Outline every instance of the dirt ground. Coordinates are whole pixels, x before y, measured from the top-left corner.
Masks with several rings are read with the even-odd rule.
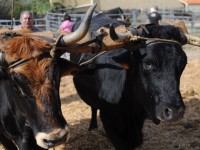
[[[142,146],[137,149],[140,150],[200,150],[200,48],[198,47],[186,45],[184,49],[188,57],[188,63],[185,69],[181,78],[181,91],[186,107],[186,112],[183,119],[177,122],[161,122],[161,124],[157,126],[148,120],[146,121],[143,129],[144,137],[144,142]],[[88,106],[80,99],[75,90],[72,81],[72,77],[62,77],[61,87],[60,91],[62,100],[62,110],[64,115],[70,126],[71,132],[71,136],[67,144],[65,149],[70,150],[114,150],[112,145],[107,138],[102,126],[100,119],[99,121],[99,129],[91,132],[87,131],[89,125],[90,117],[90,107]],[[58,150],[63,148],[59,147]]]
[[[186,45],[184,49],[188,57],[188,63],[183,73],[181,80],[181,92],[187,109],[183,119],[177,122],[161,122],[161,124],[157,126],[148,120],[146,121],[143,129],[144,137],[144,142],[142,146],[137,149],[140,150],[200,150],[200,48],[198,47]],[[64,145],[54,148],[58,150],[114,150],[112,145],[107,138],[103,128],[100,120],[98,120],[99,125],[99,129],[91,132],[87,131],[89,125],[90,117],[90,107],[85,104],[79,97],[77,94],[72,81],[72,76],[62,77],[60,90],[62,105],[62,110],[65,117],[69,125],[71,132],[69,141]],[[4,150],[1,147],[0,150]]]

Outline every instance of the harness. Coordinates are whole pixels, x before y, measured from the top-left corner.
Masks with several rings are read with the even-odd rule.
[[[8,65],[5,59],[5,55],[4,52],[0,51],[0,78],[2,78],[2,76],[6,76],[8,75],[8,71],[9,69],[18,67],[23,65],[34,59],[41,59],[49,57],[51,57],[50,53],[49,52],[45,52],[41,54],[36,56],[37,57],[31,57],[26,59],[18,60],[14,62],[12,62],[9,64]]]

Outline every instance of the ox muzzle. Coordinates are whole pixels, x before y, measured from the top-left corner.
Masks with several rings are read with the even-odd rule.
[[[46,149],[54,147],[63,143],[67,142],[69,138],[69,129],[66,125],[65,128],[58,128],[54,129],[50,132],[46,133],[44,132],[40,132],[35,135],[35,137],[37,144],[41,147]]]
[[[184,104],[176,105],[164,103],[161,103],[157,105],[156,108],[156,116],[158,120],[163,121],[176,121],[182,118],[183,118],[185,111],[185,106]]]

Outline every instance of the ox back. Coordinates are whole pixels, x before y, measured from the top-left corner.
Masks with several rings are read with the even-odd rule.
[[[143,140],[142,128],[145,119],[151,119],[155,124],[159,124],[160,121],[177,120],[183,116],[185,108],[179,89],[180,77],[187,63],[187,58],[181,46],[186,40],[185,36],[177,28],[170,26],[145,25],[146,31],[138,32],[140,36],[152,38],[160,38],[169,39],[172,41],[153,40],[133,42],[128,43],[126,48],[108,52],[95,59],[92,63],[88,65],[80,72],[74,76],[73,80],[77,91],[80,96],[87,104],[91,106],[93,110],[100,109],[100,117],[105,130],[115,149],[120,150],[128,150],[133,149],[141,145]],[[95,16],[92,20],[98,20],[101,22],[92,21],[90,32],[96,30],[101,26],[114,22],[112,19],[104,21],[104,17],[100,16]],[[94,54],[84,54],[80,62],[86,60]],[[135,28],[131,29],[135,32]]]

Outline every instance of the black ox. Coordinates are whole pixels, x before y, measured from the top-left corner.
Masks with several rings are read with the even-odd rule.
[[[178,28],[171,26],[144,25],[137,28],[129,28],[135,36],[136,35],[148,38],[150,40],[142,40],[134,42],[128,42],[125,48],[119,49],[114,51],[110,51],[98,57],[83,70],[74,76],[73,80],[77,91],[80,96],[86,103],[92,107],[92,118],[89,130],[97,127],[96,118],[96,112],[98,108],[100,111],[100,117],[106,132],[114,147],[118,150],[126,150],[133,149],[142,144],[143,138],[142,129],[145,118],[151,119],[155,124],[159,124],[162,121],[167,121],[176,120],[184,116],[185,107],[179,88],[181,75],[187,63],[187,58],[182,48],[182,44],[186,43],[186,38]],[[89,31],[95,31],[102,26],[107,26],[112,23],[116,26],[123,24],[123,23],[112,20],[102,14],[93,17]],[[80,58],[79,63],[83,62],[95,54],[93,53],[82,54]],[[72,55],[71,60],[72,61],[78,62],[77,56]],[[115,33],[111,36],[117,40],[119,35]],[[151,39],[150,38],[155,38],[168,39],[170,40]],[[76,29],[78,25],[76,23],[74,29]]]

